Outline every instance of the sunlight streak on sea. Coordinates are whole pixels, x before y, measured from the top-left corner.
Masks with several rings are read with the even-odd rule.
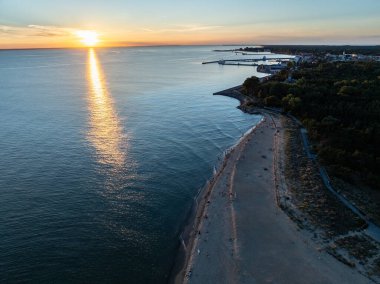
[[[136,47],[132,48],[114,48],[31,50],[0,51],[0,146],[2,157],[0,161],[0,282],[89,283],[165,283],[178,250],[178,236],[182,229],[194,197],[210,176],[225,150],[234,144],[251,127],[259,121],[260,117],[247,115],[236,109],[238,102],[234,99],[212,95],[213,93],[242,83],[244,79],[257,73],[253,67],[220,66],[216,64],[201,65],[202,60],[220,60],[220,54],[210,51],[220,47]],[[224,55],[236,59],[235,53]]]
[[[111,96],[107,89],[106,84],[105,77],[95,52],[91,47],[88,52],[88,81],[89,89],[88,102],[90,122],[90,129],[88,135],[89,140],[96,150],[98,161],[111,166],[116,169],[120,169],[126,161],[127,151],[127,138],[123,134],[123,129],[120,123],[117,113],[114,108]]]

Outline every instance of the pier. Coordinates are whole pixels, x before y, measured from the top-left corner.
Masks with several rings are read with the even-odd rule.
[[[246,63],[239,63],[241,62],[236,63],[230,62],[231,63],[226,62],[228,63],[223,62],[225,63],[218,63],[221,65],[227,65],[242,66],[259,66],[259,64],[257,63],[250,63],[252,64]]]
[[[272,57],[266,58],[268,57],[262,57],[264,58],[252,59],[228,59],[224,60],[208,61],[202,62],[202,64],[208,64],[217,63],[223,65],[238,65],[236,64],[228,64],[228,62],[232,62],[230,63],[237,62],[251,62],[270,61],[288,61],[294,59],[293,57],[281,57],[283,58],[276,57]]]

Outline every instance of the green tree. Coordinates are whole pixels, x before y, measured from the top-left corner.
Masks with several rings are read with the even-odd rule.
[[[359,92],[357,88],[350,86],[342,86],[339,91],[338,94],[341,95],[345,95],[350,96],[357,95]]]
[[[269,95],[272,96],[276,96],[279,98],[281,98],[285,96],[288,90],[288,85],[280,82],[273,82],[270,87],[269,91]]]
[[[278,97],[274,96],[268,96],[270,97],[266,97],[264,100],[265,105],[271,107],[279,107],[281,106],[281,102]]]
[[[260,85],[260,81],[258,77],[253,76],[249,78],[248,78],[244,81],[243,86],[244,90],[247,95],[251,95],[255,94],[257,90]]]
[[[283,98],[282,101],[282,106],[283,106],[285,111],[297,111],[301,106],[302,102],[300,98],[299,97],[295,97],[293,94],[289,94]]]

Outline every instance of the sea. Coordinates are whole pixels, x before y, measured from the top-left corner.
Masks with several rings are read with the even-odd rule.
[[[167,283],[180,245],[179,238],[197,194],[211,176],[227,149],[233,146],[243,134],[258,122],[262,117],[243,113],[237,107],[238,101],[227,97],[213,96],[214,92],[241,84],[246,78],[254,75],[262,77],[253,66],[223,66],[216,64],[201,65],[202,61],[243,57],[232,52],[213,52],[212,49],[227,49],[231,47],[199,46],[173,46],[167,47],[90,48],[74,49],[0,50],[0,283]]]

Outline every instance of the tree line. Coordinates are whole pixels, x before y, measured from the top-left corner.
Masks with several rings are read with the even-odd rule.
[[[255,77],[247,78],[243,84],[244,92],[249,96],[254,97],[255,105],[282,108],[284,112],[291,113],[301,121],[307,129],[315,151],[322,163],[326,165],[331,173],[353,184],[366,184],[380,191],[380,62],[321,62],[317,64],[305,64],[298,67],[283,71],[269,80],[264,82]]]

